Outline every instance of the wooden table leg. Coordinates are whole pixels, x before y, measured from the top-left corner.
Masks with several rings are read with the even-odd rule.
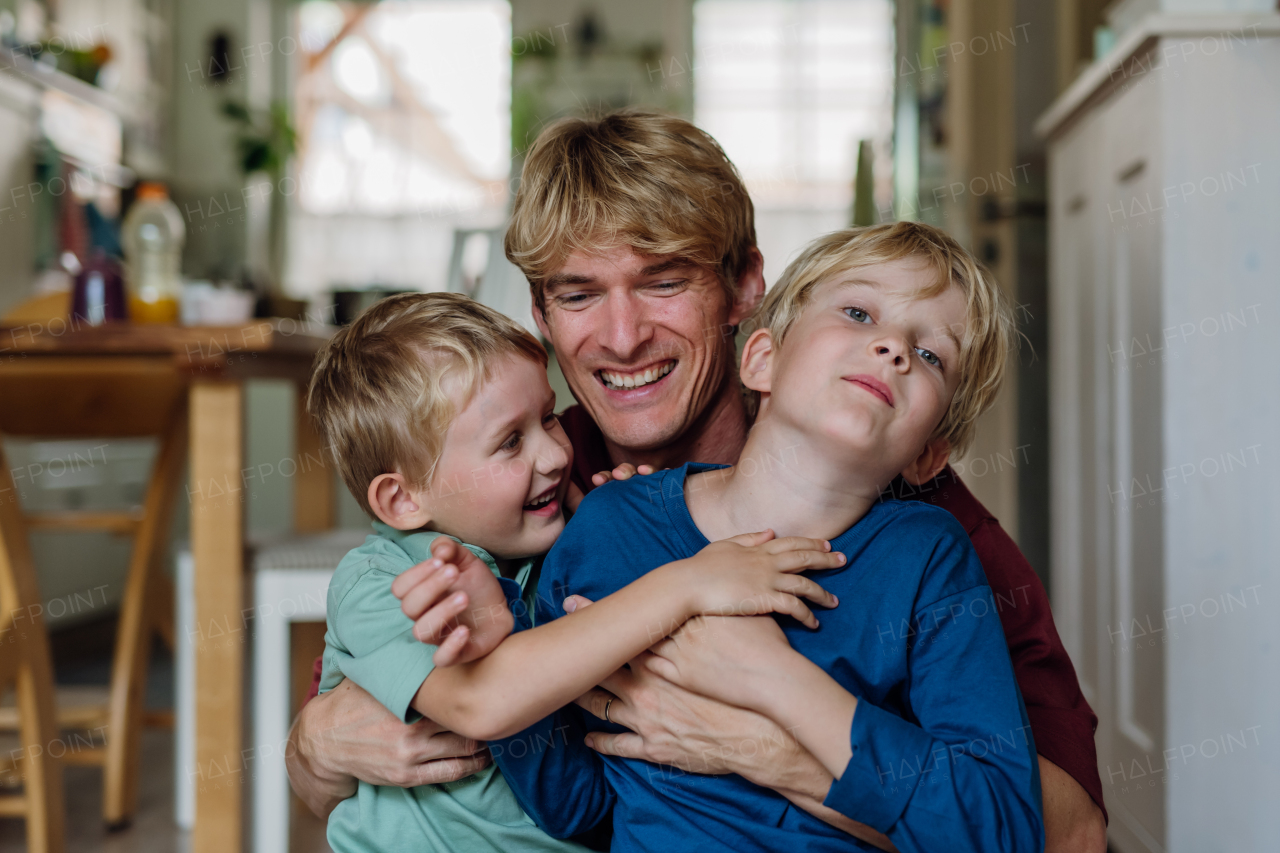
[[[294,485],[295,519],[295,530],[300,533],[318,532],[331,529],[336,521],[336,498],[335,475],[332,458],[305,409],[306,385],[299,385],[296,406],[296,442],[297,472]]]
[[[197,791],[192,853],[232,853],[242,848],[243,830],[241,797],[245,767],[242,726],[245,626],[244,622],[243,519],[243,415],[242,386],[240,382],[196,381],[190,390],[191,455],[190,490],[196,626],[191,630],[195,644]]]

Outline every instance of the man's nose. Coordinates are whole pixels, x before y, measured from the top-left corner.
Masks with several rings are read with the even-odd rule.
[[[871,347],[873,355],[879,360],[886,362],[891,365],[893,369],[901,372],[909,368],[910,362],[909,358],[910,348],[905,339],[896,335],[885,335],[872,342]]]
[[[604,327],[599,330],[598,339],[601,345],[621,361],[629,360],[652,336],[652,327],[645,316],[643,303],[632,294],[626,294],[610,294],[605,305]]]

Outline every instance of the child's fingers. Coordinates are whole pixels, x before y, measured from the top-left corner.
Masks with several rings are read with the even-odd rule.
[[[774,612],[790,615],[810,629],[816,629],[820,626],[818,620],[807,606],[799,599],[792,595],[787,594],[779,597],[771,596],[767,603],[771,606]]]
[[[447,667],[455,663],[459,658],[469,638],[469,629],[464,625],[458,625],[438,647],[433,656],[433,663],[438,667]]]
[[[443,568],[444,563],[433,557],[414,566],[397,576],[392,585],[392,591],[395,596],[402,599],[409,591],[431,575]]]
[[[797,551],[797,550],[826,552],[832,550],[828,540],[792,536],[775,539],[768,543],[764,550],[772,554],[778,554],[788,551]]]
[[[822,570],[842,567],[846,560],[845,555],[841,552],[829,552],[810,550],[791,550],[769,557],[773,565],[777,570],[790,573],[811,570]]]
[[[431,608],[415,622],[413,631],[415,638],[422,642],[437,645],[441,643],[451,625],[456,622],[456,617],[466,609],[469,604],[469,598],[465,592],[459,592]]]
[[[571,595],[565,599],[562,606],[566,613],[572,613],[584,607],[591,605],[593,601],[581,595]]]
[[[745,547],[754,547],[768,542],[774,538],[775,534],[770,528],[763,531],[740,534],[722,541],[732,542]]]
[[[798,576],[786,576],[777,589],[791,595],[807,599],[823,607],[830,609],[838,606],[838,598],[815,582],[810,579]]]
[[[459,572],[455,565],[447,565],[436,569],[426,575],[423,579],[411,587],[401,591],[401,610],[409,618],[415,621],[447,595],[450,587],[457,579]],[[393,582],[393,593],[397,591]]]
[[[460,547],[456,541],[448,536],[438,536],[431,544],[430,548],[432,555],[443,563],[456,562],[460,554]]]
[[[675,684],[680,685],[680,675],[679,668],[671,661],[657,654],[653,654],[646,660],[644,665],[647,670]]]

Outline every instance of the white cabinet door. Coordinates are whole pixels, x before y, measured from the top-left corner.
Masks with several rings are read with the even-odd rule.
[[[1102,173],[1106,181],[1106,289],[1095,308],[1110,319],[1106,355],[1109,370],[1109,416],[1098,423],[1110,433],[1109,471],[1098,500],[1105,510],[1109,557],[1109,624],[1104,635],[1111,660],[1111,693],[1099,714],[1107,720],[1106,752],[1100,755],[1117,846],[1124,851],[1165,849],[1167,775],[1163,770],[1165,688],[1164,610],[1162,384],[1164,350],[1161,332],[1161,248],[1165,213],[1159,145],[1159,79],[1144,79],[1113,96],[1102,110]]]

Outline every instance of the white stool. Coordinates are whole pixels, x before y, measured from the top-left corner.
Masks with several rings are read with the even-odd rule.
[[[246,612],[246,629],[253,639],[253,722],[251,743],[245,745],[245,762],[253,777],[253,842],[256,853],[284,853],[289,847],[290,815],[289,787],[284,758],[290,724],[290,623],[305,621],[325,621],[328,582],[341,559],[366,539],[363,531],[333,531],[328,533],[257,540],[251,545],[252,605]],[[196,774],[194,735],[194,648],[191,642],[194,622],[193,563],[189,550],[178,555],[176,616],[183,629],[178,631],[176,718],[177,785],[176,822],[188,830],[193,825]]]

